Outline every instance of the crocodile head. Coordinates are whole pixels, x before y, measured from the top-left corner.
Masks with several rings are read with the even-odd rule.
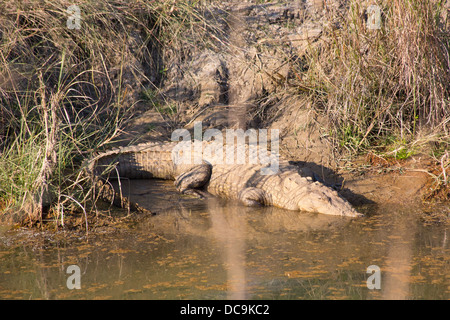
[[[297,203],[299,210],[301,210],[331,215],[335,215],[353,217],[359,217],[364,216],[357,212],[349,202],[339,196],[338,193],[332,190],[316,190],[310,193],[307,197],[303,197],[299,199]],[[324,189],[325,187],[319,188]]]
[[[324,214],[333,215],[353,217],[360,217],[364,215],[358,212],[357,212],[349,202],[343,198],[334,190],[326,186],[319,182],[314,182],[310,179],[300,178],[291,176],[286,178],[284,181],[284,187],[291,198],[290,202],[294,207],[294,209],[299,210]],[[305,186],[305,180],[307,181]]]

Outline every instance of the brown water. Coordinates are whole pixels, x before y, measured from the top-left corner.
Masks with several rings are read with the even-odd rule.
[[[21,230],[12,231],[0,230],[0,299],[276,299],[450,299],[449,234],[448,226],[440,224],[425,224],[415,210],[392,206],[363,208],[370,216],[360,219],[350,219],[294,212],[272,208],[247,208],[231,203],[212,199],[203,201],[181,197],[174,191],[171,182],[152,181],[134,181],[130,189],[140,204],[157,211],[157,215],[139,219],[136,223],[110,231],[89,233],[61,231],[55,233]],[[66,282],[71,275],[66,273],[69,264],[79,266],[81,289],[69,289]],[[380,289],[368,289],[367,280],[371,275],[366,272],[370,264],[380,267]]]

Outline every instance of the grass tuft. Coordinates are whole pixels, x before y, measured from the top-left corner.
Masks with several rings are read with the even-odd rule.
[[[372,17],[367,9],[371,3],[351,0],[346,15],[338,21],[334,12],[329,12],[329,21],[337,21],[328,25],[324,44],[310,50],[307,58],[309,67],[306,76],[309,87],[313,88],[311,98],[331,120],[335,137],[340,145],[353,153],[378,145],[387,136],[397,135],[401,141],[416,137],[420,130],[439,131],[448,136],[450,119],[450,49],[450,29],[441,1],[427,0],[413,0],[375,1],[381,10],[381,24],[379,29],[368,28],[368,21]]]

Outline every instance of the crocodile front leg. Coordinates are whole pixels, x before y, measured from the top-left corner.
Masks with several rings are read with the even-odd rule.
[[[203,163],[177,176],[174,183],[178,191],[184,194],[192,195],[197,197],[202,198],[206,197],[207,193],[201,190],[209,181],[211,177],[212,169],[212,165],[204,161]]]
[[[268,194],[263,190],[259,188],[252,187],[248,187],[239,192],[238,197],[241,202],[243,202],[244,205],[249,206],[266,206],[271,205],[272,201],[270,195]]]

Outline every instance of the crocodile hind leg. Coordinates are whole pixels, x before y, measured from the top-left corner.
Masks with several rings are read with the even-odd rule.
[[[248,187],[239,192],[238,199],[242,202],[247,206],[264,206],[271,205],[271,198],[266,192],[259,188],[252,187]]]
[[[211,176],[212,170],[212,165],[208,163],[204,162],[202,164],[198,165],[176,177],[175,181],[175,185],[178,191],[184,194],[192,195],[200,198],[204,198],[209,194],[201,190],[209,181]]]

